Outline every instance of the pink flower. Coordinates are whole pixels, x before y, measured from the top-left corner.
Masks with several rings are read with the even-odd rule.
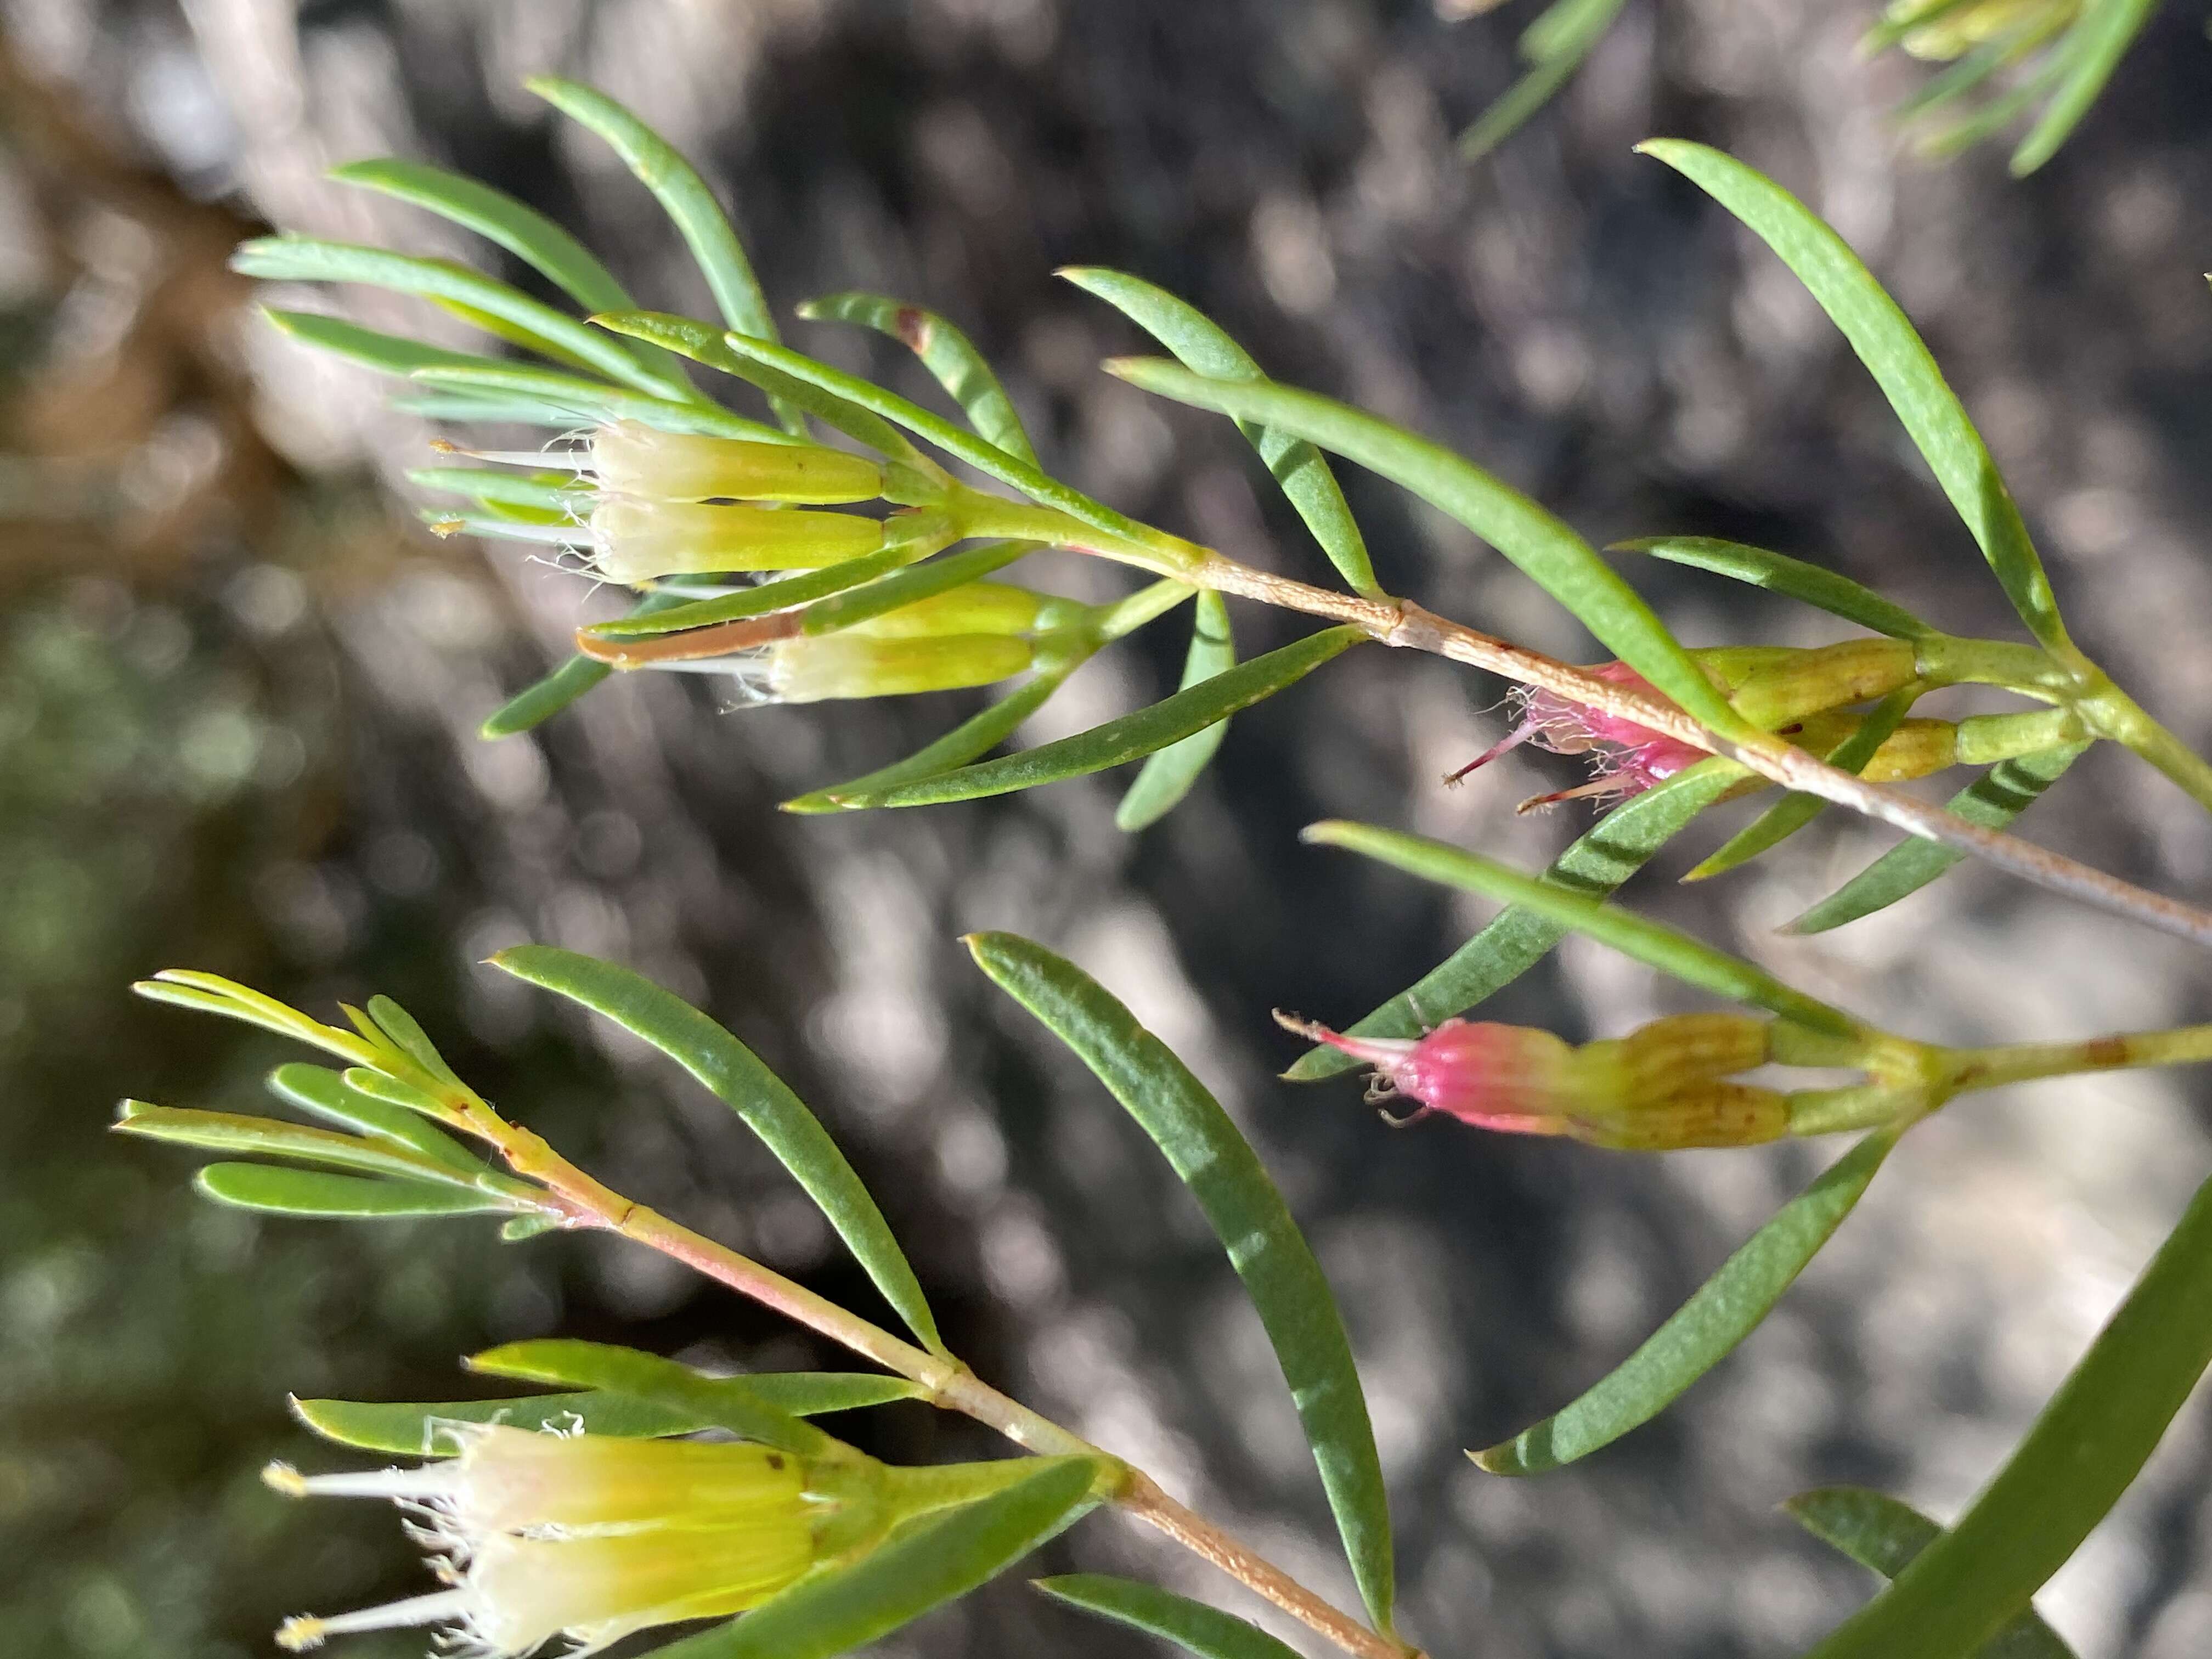
[[[1524,801],[1519,810],[1525,811],[1575,798],[1634,795],[1705,757],[1705,750],[1540,687],[1516,687],[1509,700],[1517,722],[1504,738],[1446,780],[1453,784],[1506,751],[1530,741],[1552,752],[1565,755],[1596,754],[1596,773],[1587,783]],[[1595,678],[1656,696],[1650,684],[1624,663],[1613,660],[1589,670]]]
[[[1449,1018],[1419,1040],[1357,1038],[1278,1012],[1274,1018],[1286,1029],[1349,1054],[1375,1068],[1367,1095],[1372,1102],[1401,1096],[1418,1103],[1418,1111],[1390,1121],[1405,1124],[1433,1109],[1477,1127],[1511,1133],[1553,1134],[1572,1133],[1582,1090],[1571,1047],[1552,1032],[1494,1023]]]

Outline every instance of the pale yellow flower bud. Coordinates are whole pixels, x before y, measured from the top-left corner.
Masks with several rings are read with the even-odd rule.
[[[627,585],[675,574],[812,568],[837,563],[879,550],[886,534],[883,522],[852,514],[748,506],[672,502],[603,492],[588,521],[594,568],[610,580]]]
[[[604,490],[654,501],[692,503],[716,499],[837,505],[872,500],[881,495],[884,475],[877,462],[813,444],[784,444],[669,433],[626,419],[599,428],[592,434],[589,465]]]

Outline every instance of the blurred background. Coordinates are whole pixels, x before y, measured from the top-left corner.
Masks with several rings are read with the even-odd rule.
[[[1628,1157],[1439,1128],[1388,1133],[1346,1082],[1293,1091],[1270,1006],[1348,1021],[1441,959],[1485,913],[1294,835],[1317,816],[1364,816],[1539,865],[1588,822],[1510,809],[1577,769],[1524,750],[1455,793],[1437,780],[1498,735],[1500,685],[1437,663],[1361,651],[1244,717],[1190,801],[1139,839],[1109,827],[1117,777],[902,815],[793,820],[775,802],[905,753],[974,706],[963,697],[729,714],[694,676],[611,684],[534,734],[483,743],[477,723],[561,652],[585,588],[512,550],[429,539],[399,478],[432,434],[382,407],[383,387],[276,337],[223,259],[266,225],[502,264],[433,219],[323,181],[336,161],[396,152],[479,173],[564,220],[653,305],[702,312],[703,287],[635,181],[520,89],[537,70],[592,80],[640,108],[726,190],[775,302],[865,285],[943,310],[996,361],[1054,470],[1121,507],[1285,572],[1324,568],[1233,430],[1099,375],[1133,331],[1050,274],[1070,261],[1129,268],[1210,310],[1281,377],[1354,399],[1477,456],[1601,541],[1668,530],[1735,536],[1832,562],[1962,633],[2011,629],[1996,588],[1866,379],[1784,270],[1632,142],[1662,132],[1719,143],[1797,189],[1850,237],[1921,324],[2009,472],[2082,642],[2191,742],[2212,740],[2212,140],[2200,19],[2169,7],[2055,164],[2015,184],[1994,150],[1934,171],[1904,158],[1885,112],[1925,71],[1852,54],[1868,6],[1701,0],[1633,7],[1565,95],[1489,164],[1462,170],[1449,138],[1509,83],[1522,7],[1453,27],[1420,0],[11,0],[0,9],[0,1630],[45,1659],[245,1659],[283,1615],[410,1594],[424,1582],[388,1510],[289,1508],[255,1480],[267,1457],[336,1463],[287,1421],[283,1394],[450,1398],[462,1352],[556,1331],[747,1368],[834,1364],[836,1356],[639,1250],[586,1239],[499,1246],[480,1223],[343,1229],[222,1212],[188,1195],[188,1157],[104,1137],[117,1096],[250,1110],[275,1042],[129,999],[127,981],[167,964],[215,969],[317,1010],[380,989],[410,1006],[483,1091],[618,1188],[864,1307],[869,1292],[810,1208],[720,1109],[655,1061],[475,963],[525,937],[620,957],[702,1001],[800,1089],[879,1190],[962,1353],[1348,1603],[1318,1486],[1260,1331],[1185,1194],[1104,1093],[980,979],[955,936],[1011,927],[1072,954],[1190,1059],[1261,1148],[1334,1279],[1363,1361],[1397,1510],[1405,1624],[1440,1658],[1782,1656],[1814,1639],[1871,1588],[1773,1508],[1812,1484],[1868,1482],[1949,1518],[1996,1467],[2169,1225],[2208,1163],[2201,1075],[2115,1076],[1972,1099],[1920,1131],[1774,1319],[1659,1422],[1579,1467],[1521,1485],[1480,1475],[1461,1456],[1553,1408],[1624,1354],[1833,1149]],[[2212,1016],[2212,973],[2185,948],[1970,868],[1884,915],[1809,941],[1771,931],[1884,844],[1869,827],[1826,822],[1747,871],[1694,892],[1673,886],[1705,830],[1636,884],[1633,898],[1903,1031],[1951,1042],[2023,1039]],[[2043,1601],[2085,1659],[2212,1651],[2212,1439],[2197,1409]],[[1590,642],[1487,548],[1370,477],[1346,476],[1386,583],[1455,617],[1570,656]],[[2212,824],[2148,769],[2099,752],[2026,820],[2033,837],[2166,891],[2203,893]],[[1146,1644],[1044,1604],[1010,1578],[886,1644],[897,1655],[1139,1654]],[[1644,969],[1574,943],[1497,1001],[1498,1017],[1604,1036],[1681,1003]],[[1690,642],[1820,641],[1840,631],[1692,572],[1631,572]],[[1024,734],[1059,737],[1170,690],[1182,648],[1174,624],[1093,663]],[[1237,1587],[1106,1516],[1052,1547],[1048,1565],[1140,1573],[1255,1614]],[[836,1425],[885,1456],[991,1455],[981,1431],[905,1406]],[[831,325],[799,325],[798,343],[921,392],[909,366]],[[357,289],[320,303],[443,338],[441,317]],[[1304,627],[1240,608],[1248,653]],[[360,1659],[420,1652],[404,1636],[354,1641]],[[1063,586],[1115,592],[1116,572],[1063,568]]]

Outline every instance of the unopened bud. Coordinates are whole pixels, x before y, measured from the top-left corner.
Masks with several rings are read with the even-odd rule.
[[[589,464],[604,490],[654,501],[691,503],[718,499],[793,503],[837,504],[869,501],[881,495],[884,476],[878,464],[862,457],[812,444],[782,444],[665,432],[639,422],[624,419],[598,428],[590,439]]]
[[[852,514],[747,506],[672,502],[604,492],[589,520],[594,565],[609,580],[627,585],[675,574],[810,568],[835,564],[879,550],[885,539],[883,522]]]
[[[1959,763],[1959,728],[1951,722],[1916,717],[1902,721],[1859,772],[1869,782],[1892,783],[1929,775]],[[1779,732],[1796,746],[1826,756],[1850,735],[1865,717],[1857,714],[1832,711],[1807,716],[1803,720],[1784,726]]]
[[[1739,1014],[1716,1012],[1668,1016],[1648,1023],[1622,1038],[1589,1042],[1577,1051],[1577,1063],[1583,1068],[1593,1096],[1634,1109],[1675,1093],[1692,1085],[1753,1069],[1768,1060],[1771,1021]]]
[[[1603,1115],[1580,1123],[1573,1133],[1586,1143],[1623,1151],[1659,1151],[1742,1146],[1767,1143],[1789,1133],[1789,1109],[1784,1096],[1773,1091],[1724,1080],[1709,1080],[1692,1085],[1669,1096],[1614,1115]]]
[[[915,637],[885,636],[857,628],[823,636],[788,638],[768,647],[759,665],[746,677],[765,702],[797,702],[903,695],[987,684],[1027,671],[1035,658],[1032,642],[1018,635],[968,634]]]
[[[975,581],[854,624],[848,631],[883,638],[927,637],[953,635],[1025,635],[1034,630],[1048,600],[1047,596],[1012,584]]]
[[[1883,697],[1911,682],[1917,674],[1917,652],[1910,641],[1884,638],[1844,641],[1832,646],[1793,652],[1784,659],[1749,675],[1730,695],[1731,704],[1750,721],[1770,729],[1813,714]]]

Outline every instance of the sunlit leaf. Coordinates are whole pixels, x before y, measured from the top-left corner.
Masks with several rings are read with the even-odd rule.
[[[1892,1579],[1944,1532],[1940,1525],[1895,1498],[1862,1487],[1839,1486],[1814,1490],[1791,1498],[1782,1506],[1809,1532],[1861,1565]],[[2020,1613],[1973,1654],[1972,1659],[2076,1659],[2071,1650],[2032,1608]]]
[[[1259,1158],[1222,1108],[1179,1059],[1109,993],[1073,964],[1012,933],[970,934],[965,941],[984,972],[1080,1058],[1157,1146],[1188,1189],[1225,1249],[1267,1333],[1313,1453],[1364,1601],[1381,1628],[1389,1626],[1395,1591],[1390,1522],[1369,1414],[1340,1316],[1327,1280]]]
[[[1009,397],[988,362],[963,331],[935,313],[882,295],[855,291],[833,295],[802,303],[797,309],[803,319],[842,320],[875,329],[907,344],[963,411],[980,436],[1018,459],[1035,465],[1038,458]]]
[[[570,374],[518,362],[499,362],[489,367],[476,365],[429,365],[411,373],[414,382],[472,396],[485,393],[536,404],[549,414],[563,414],[568,425],[599,425],[624,419],[637,420],[666,431],[787,444],[793,441],[778,428],[740,416],[708,403],[679,403],[644,392],[629,392]]]
[[[1662,923],[1569,892],[1483,857],[1432,840],[1364,824],[1334,820],[1307,827],[1303,840],[1346,848],[1414,874],[1533,910],[1641,962],[1720,996],[1761,1006],[1813,1031],[1850,1036],[1859,1028],[1849,1015],[1789,987],[1759,968]]]
[[[1972,534],[2014,606],[2039,641],[2048,647],[2065,647],[2068,637],[2046,575],[2014,502],[1978,431],[1910,320],[1838,235],[1796,198],[1753,169],[1707,146],[1676,140],[1652,140],[1639,147],[1691,178],[1764,240],[1799,277],[1875,377],[1947,495]]]
[[[267,1079],[270,1089],[279,1097],[301,1109],[368,1135],[405,1147],[457,1171],[472,1176],[488,1168],[463,1146],[414,1111],[349,1087],[338,1073],[302,1061],[276,1066]]]
[[[1117,808],[1115,823],[1125,832],[1136,833],[1158,820],[1182,799],[1217,751],[1227,731],[1224,720],[1158,750],[1148,758]],[[1225,604],[1216,592],[1202,591],[1195,599],[1193,635],[1181,682],[1182,690],[1189,690],[1233,668],[1236,661],[1234,641]]]
[[[526,87],[607,143],[632,173],[652,192],[682,236],[728,325],[742,333],[773,341],[779,337],[773,317],[741,240],[703,179],[683,155],[626,106],[593,88],[556,77],[541,76],[526,78]],[[795,408],[777,403],[778,418],[788,432],[802,434],[805,427]],[[626,303],[600,309],[629,309]]]
[[[956,770],[861,793],[825,791],[836,806],[847,808],[902,807],[974,799],[1018,791],[1108,769],[1162,750],[1279,692],[1368,635],[1358,628],[1346,626],[1328,629],[1242,664],[1146,708],[1073,737]]]
[[[1808,1659],[1950,1659],[1972,1651],[2029,1606],[2031,1597],[2069,1558],[2137,1476],[2212,1358],[2212,1182],[2196,1195],[2140,1279],[2001,1469],[1950,1530],[1930,1544],[1875,1599],[1814,1649]]]
[[[1593,901],[1611,894],[1699,813],[1747,777],[1743,769],[1730,761],[1710,757],[1613,808],[1557,858],[1540,879]],[[1437,1023],[1474,1007],[1537,963],[1571,931],[1567,923],[1514,904],[1504,909],[1437,969],[1347,1029],[1349,1036],[1413,1039]],[[1290,1081],[1315,1081],[1355,1067],[1362,1063],[1333,1047],[1317,1046],[1282,1074]]]
[[[2009,168],[2016,178],[2033,172],[2046,162],[2083,118],[2115,71],[2119,61],[2155,12],[2158,0],[2099,0],[2087,10],[2060,47],[2069,65],[2065,79],[2037,124],[2012,155]]]
[[[834,1455],[838,1448],[830,1437],[749,1388],[745,1378],[710,1378],[667,1358],[617,1346],[562,1338],[510,1343],[470,1357],[469,1369],[486,1375],[623,1394],[672,1412],[699,1417],[708,1425],[801,1455]]]
[[[1176,1644],[1201,1659],[1299,1659],[1296,1650],[1240,1618],[1151,1584],[1106,1575],[1083,1573],[1032,1580],[1034,1587],[1057,1599],[1092,1613]]]
[[[250,240],[239,246],[232,257],[232,267],[245,275],[272,281],[356,283],[462,306],[500,319],[550,351],[586,364],[612,380],[657,396],[668,389],[665,375],[646,368],[631,351],[599,331],[507,284],[455,262],[406,255],[380,248],[287,235]]]
[[[1788,931],[1804,935],[1826,931],[1885,908],[1939,878],[1965,856],[1937,843],[1911,837],[1898,844],[1832,894],[1822,899],[1788,925]],[[2053,748],[1999,763],[1948,803],[1948,810],[1972,823],[1994,830],[2007,827],[2089,747],[2083,744]]]
[[[120,1133],[213,1151],[283,1158],[421,1182],[474,1189],[490,1171],[481,1164],[466,1170],[391,1143],[310,1127],[272,1118],[160,1107],[127,1100],[112,1127]]]
[[[1039,1460],[1038,1472],[994,1495],[911,1523],[850,1565],[810,1575],[755,1610],[732,1621],[654,1651],[654,1659],[828,1659],[884,1637],[923,1613],[975,1589],[1064,1529],[1091,1506],[1097,1465],[1089,1459]]]
[[[1907,639],[1932,637],[1937,630],[1880,594],[1848,578],[1809,562],[1743,544],[1703,537],[1660,537],[1614,543],[1607,550],[1637,551],[1668,562],[1720,574],[1805,602],[1881,634]]]
[[[1489,542],[1579,619],[1590,632],[1662,694],[1711,731],[1738,738],[1756,737],[1638,595],[1569,526],[1481,468],[1433,442],[1335,400],[1270,382],[1213,381],[1157,359],[1122,359],[1108,363],[1109,371],[1158,394],[1291,433],[1370,468],[1425,500]]]
[[[489,960],[503,970],[591,1009],[662,1050],[735,1111],[811,1196],[889,1303],[931,1351],[944,1352],[937,1328],[921,1287],[874,1200],[811,1110],[744,1044],[702,1012],[629,969],[550,946],[523,945],[499,952]]]
[[[275,1213],[323,1218],[391,1218],[509,1212],[519,1207],[516,1200],[469,1188],[414,1181],[369,1178],[262,1164],[220,1163],[203,1167],[194,1182],[205,1195],[234,1206]]]
[[[1264,380],[1260,366],[1231,337],[1194,307],[1150,283],[1119,271],[1097,267],[1069,267],[1058,273],[1075,285],[1113,305],[1194,372],[1217,380]],[[1382,595],[1364,541],[1326,460],[1310,442],[1248,422],[1238,422],[1241,429],[1345,580],[1355,592],[1373,599]]]
[[[1896,1140],[1893,1131],[1870,1133],[1777,1213],[1620,1366],[1568,1406],[1507,1441],[1468,1455],[1485,1470],[1499,1475],[1523,1475],[1553,1469],[1591,1454],[1653,1418],[1750,1335],[1855,1206]]]

